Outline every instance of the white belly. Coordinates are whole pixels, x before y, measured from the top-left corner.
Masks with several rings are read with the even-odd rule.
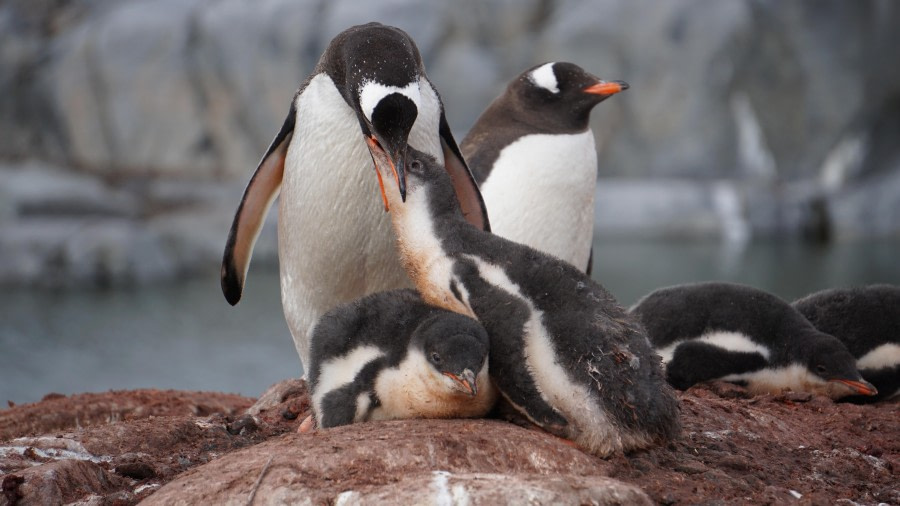
[[[587,266],[592,239],[597,160],[593,133],[589,130],[583,133],[570,135],[551,135],[541,134],[525,136],[502,150],[488,178],[481,187],[494,233],[553,255],[583,269]]]
[[[389,217],[384,209],[371,157],[365,145],[356,116],[340,95],[328,76],[321,74],[313,78],[296,102],[297,112],[293,138],[287,153],[281,193],[278,228],[282,302],[285,316],[302,362],[308,364],[309,334],[320,316],[336,305],[376,291],[412,286],[399,261]],[[410,135],[410,144],[441,158],[437,134],[439,117],[421,113]],[[437,98],[423,93],[423,109]]]

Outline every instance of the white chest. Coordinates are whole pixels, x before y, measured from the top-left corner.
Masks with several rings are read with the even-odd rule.
[[[592,236],[597,161],[593,133],[589,130],[580,134],[562,135],[535,134],[522,137],[502,150],[488,178],[481,188],[489,214],[494,233],[517,242],[523,243],[563,259],[581,268],[586,267]]]
[[[372,411],[370,420],[380,420],[410,418],[441,418],[482,416],[492,408],[497,395],[489,378],[487,363],[476,376],[478,394],[475,398],[448,388],[443,377],[432,368],[423,354],[416,350],[410,350],[409,354],[397,367],[386,370],[379,374],[375,384],[375,392],[381,402],[380,406]]]

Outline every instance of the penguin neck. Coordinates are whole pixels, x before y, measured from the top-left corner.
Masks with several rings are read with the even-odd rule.
[[[398,195],[391,199],[391,217],[397,240],[398,250],[402,264],[418,290],[427,302],[459,313],[471,315],[471,311],[454,298],[446,290],[452,275],[453,253],[447,249],[448,235],[452,235],[462,227],[474,227],[467,222],[462,214],[451,188],[448,193],[435,185],[423,185],[414,191],[408,192],[406,203],[401,203]]]

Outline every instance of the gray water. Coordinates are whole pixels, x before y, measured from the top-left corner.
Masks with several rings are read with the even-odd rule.
[[[217,277],[118,291],[74,290],[57,291],[6,289],[0,304],[0,401],[32,402],[51,392],[67,394],[115,389],[156,388],[223,391],[256,396],[276,381],[303,373],[281,311],[277,273],[251,270],[244,296],[236,308],[228,305],[221,294]],[[793,242],[752,242],[743,248],[719,242],[632,240],[604,239],[595,244],[594,276],[626,306],[656,288],[679,283],[709,280],[725,280],[751,284],[790,300],[823,288],[876,283],[900,283],[900,240],[848,242],[822,247]]]

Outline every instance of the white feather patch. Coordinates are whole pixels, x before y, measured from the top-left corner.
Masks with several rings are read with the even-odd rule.
[[[864,369],[878,369],[890,367],[895,367],[900,365],[900,345],[892,343],[887,343],[879,346],[865,354],[857,360],[857,368],[861,370]]]
[[[721,378],[726,381],[742,381],[747,383],[747,389],[754,393],[771,393],[776,394],[785,390],[802,391],[826,394],[829,387],[825,380],[813,374],[805,367],[799,364],[793,364],[783,367],[771,368],[745,373],[728,375]]]
[[[558,82],[553,69],[555,62],[551,62],[537,68],[530,73],[530,78],[535,85],[546,89],[554,93],[559,93]]]
[[[378,347],[371,345],[358,347],[344,355],[327,360],[322,365],[320,370],[319,379],[316,390],[313,394],[313,404],[317,413],[322,413],[321,401],[326,394],[354,381],[360,370],[368,363],[384,355]]]
[[[354,417],[354,422],[360,422],[364,420],[368,412],[369,408],[371,404],[371,398],[368,392],[358,394],[356,401],[356,409]]]
[[[593,132],[589,129],[583,133],[554,135],[542,134],[526,135],[502,149],[481,191],[490,217],[493,233],[548,253],[581,268],[587,266],[593,236],[594,208],[597,168],[597,157]]]
[[[360,89],[360,107],[366,118],[371,121],[374,110],[382,99],[390,94],[397,93],[407,97],[419,108],[421,103],[420,87],[418,82],[411,82],[404,87],[388,86],[375,81],[366,81]]]
[[[728,351],[736,352],[757,353],[761,355],[764,359],[768,361],[770,357],[770,350],[764,346],[753,341],[742,333],[729,331],[712,331],[694,339],[680,340],[665,347],[656,350],[665,364],[671,361],[678,346],[684,343],[692,341],[697,341],[706,343]]]

